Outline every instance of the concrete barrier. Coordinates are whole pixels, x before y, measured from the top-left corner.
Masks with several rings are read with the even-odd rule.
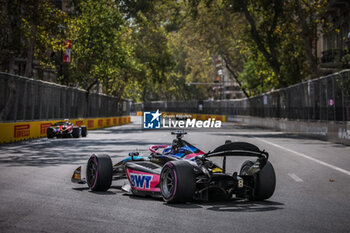
[[[227,121],[235,122],[253,126],[257,126],[281,131],[289,133],[308,136],[337,143],[341,143],[346,145],[350,145],[350,122],[339,122],[329,121],[327,122],[317,121],[311,122],[313,121],[292,120],[272,118],[263,118],[247,116],[227,116]]]
[[[32,121],[12,122],[0,123],[0,143],[6,143],[24,140],[42,137],[46,137],[46,132],[47,128],[53,124],[63,120],[50,120],[48,121]],[[70,119],[69,121],[78,126],[85,125],[88,130],[116,126],[126,124],[131,122],[131,116],[119,116],[117,117],[94,118],[76,119]]]

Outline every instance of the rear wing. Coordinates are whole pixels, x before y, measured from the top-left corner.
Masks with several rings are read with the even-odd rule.
[[[269,156],[269,155],[267,152],[263,151],[255,152],[257,151],[241,150],[226,150],[228,151],[210,152],[204,155],[206,157],[213,157],[232,156],[245,156],[262,158],[267,160]]]
[[[230,156],[248,156],[262,158],[268,159],[268,153],[264,151],[262,151],[256,146],[252,144],[245,142],[230,142],[216,148],[216,149],[211,152],[209,152],[204,156],[209,157]]]
[[[256,157],[258,158],[256,162],[255,162],[252,170],[250,173],[252,174],[257,172],[263,168],[266,164],[269,157],[269,155],[266,151],[262,151],[256,146],[252,144],[244,142],[231,142],[218,147],[213,151],[207,153],[203,155],[204,158],[217,157],[223,157],[223,164],[222,166],[224,173],[226,169],[226,157],[229,156],[243,156]]]

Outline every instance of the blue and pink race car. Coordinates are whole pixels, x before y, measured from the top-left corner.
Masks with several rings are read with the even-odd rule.
[[[128,181],[122,188],[122,190],[134,195],[158,197],[162,197],[165,202],[172,203],[181,203],[196,200],[207,201],[213,199],[231,199],[234,194],[236,198],[246,198],[250,200],[264,200],[270,198],[274,193],[276,182],[276,178],[274,169],[272,165],[268,160],[268,153],[249,143],[243,142],[236,142],[226,141],[224,145],[218,147],[211,152],[206,153],[182,139],[185,132],[172,132],[176,136],[171,145],[156,145],[149,148],[150,152],[150,156],[139,156],[138,152],[129,153],[128,157],[113,165],[111,158],[107,155],[99,155],[93,154],[88,160],[84,177],[81,166],[74,171],[71,182],[83,184],[87,183],[92,191],[105,191],[109,189],[113,180],[125,179]],[[235,172],[231,174],[226,173],[226,156],[248,156],[257,158],[255,162],[248,160],[242,164],[239,174]],[[210,160],[211,157],[223,157],[223,162],[221,167]]]

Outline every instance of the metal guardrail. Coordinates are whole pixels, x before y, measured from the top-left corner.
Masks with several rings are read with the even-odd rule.
[[[130,111],[130,101],[126,100],[119,101],[116,97],[100,94],[88,94],[85,90],[27,78],[6,73],[0,72],[0,121],[44,120],[49,119],[78,118],[103,117],[129,115]]]
[[[344,71],[304,82],[285,88],[269,92],[261,95],[248,98],[232,100],[202,101],[159,101],[147,102],[140,104],[135,104],[131,107],[133,111],[151,111],[159,109],[160,111],[171,112],[198,113],[224,115],[242,115],[260,117],[280,118],[291,119],[311,120],[334,121],[350,121],[350,70],[344,70]]]

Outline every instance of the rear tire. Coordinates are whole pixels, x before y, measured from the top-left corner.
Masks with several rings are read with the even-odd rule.
[[[254,180],[253,189],[251,193],[249,194],[248,198],[249,200],[260,201],[270,198],[273,194],[276,186],[276,177],[274,169],[272,165],[268,160],[266,164],[259,172],[258,172],[253,175]],[[252,161],[247,161],[243,163],[241,168],[240,175],[247,175],[246,173],[250,167],[254,164]]]
[[[78,127],[73,127],[73,131],[72,134],[74,138],[79,138],[81,133],[80,130],[80,128]]]
[[[52,127],[48,127],[50,128],[47,128],[47,137],[50,138],[54,138],[55,135],[54,130]]]
[[[91,190],[94,191],[106,191],[110,188],[112,181],[113,167],[111,158],[107,155],[97,155],[93,154],[88,161],[87,167],[86,176],[87,183]]]
[[[82,126],[81,129],[81,135],[82,137],[86,137],[88,133],[87,130],[86,126]]]
[[[192,165],[191,165],[186,161],[172,161],[165,164],[161,172],[160,179],[160,187],[163,199],[165,201],[168,203],[182,203],[187,202],[192,200],[195,192],[196,187],[196,183],[195,176]]]

